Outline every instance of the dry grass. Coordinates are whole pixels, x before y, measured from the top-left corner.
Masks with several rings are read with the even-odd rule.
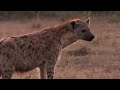
[[[56,66],[55,73],[55,79],[109,79],[120,79],[120,29],[120,21],[108,18],[103,19],[99,17],[100,18],[97,18],[93,17],[91,23],[91,32],[93,32],[94,33],[96,37],[94,41],[90,42],[80,40],[64,49],[61,54],[61,60],[59,60]],[[0,22],[0,38],[4,38],[10,36],[20,35],[26,33],[33,32],[50,25],[53,25],[60,22],[54,19],[50,19],[45,18],[47,19],[41,19],[37,21],[31,20],[27,22],[10,21],[8,22]],[[35,79],[39,78],[39,71],[40,70],[36,69],[29,72],[24,73],[20,74],[21,73],[15,73],[12,78],[14,79],[18,78],[25,79]]]

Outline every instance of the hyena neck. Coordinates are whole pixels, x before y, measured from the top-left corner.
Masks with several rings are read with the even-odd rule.
[[[64,48],[77,41],[78,39],[73,32],[71,32],[68,28],[68,23],[64,23],[66,24],[61,25],[57,33],[57,37],[58,35],[60,37],[61,45],[62,43],[62,48]]]
[[[67,34],[63,34],[63,37],[62,35],[61,40],[62,48],[64,48],[70,45],[78,40],[78,38],[72,33],[65,33]]]

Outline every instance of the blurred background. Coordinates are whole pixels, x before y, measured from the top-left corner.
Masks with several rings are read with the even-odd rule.
[[[61,56],[61,60],[59,60],[56,66],[55,73],[55,78],[58,79],[106,79],[110,78],[111,79],[120,79],[120,11],[0,11],[0,39],[9,37],[14,36],[30,33],[41,30],[43,28],[58,24],[70,19],[79,18],[83,21],[89,17],[91,17],[91,23],[90,27],[91,31],[95,36],[95,40],[91,41],[93,42],[88,42],[81,40],[78,41],[73,44],[62,50]],[[15,73],[12,78],[15,79],[19,78],[22,79],[36,79],[40,78],[39,70],[37,67],[36,69],[29,72],[23,73]]]
[[[63,20],[71,18],[78,17],[78,16],[81,17],[81,16],[84,17],[89,17],[89,16],[93,17],[97,16],[98,17],[104,17],[102,18],[106,17],[110,17],[109,16],[113,18],[114,17],[120,16],[120,11],[0,11],[0,20],[24,20],[41,17],[47,18],[45,17],[55,18]]]

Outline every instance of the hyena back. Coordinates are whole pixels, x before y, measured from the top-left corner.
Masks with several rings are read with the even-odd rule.
[[[62,49],[75,42],[80,39],[88,41],[92,41],[94,39],[94,35],[90,33],[89,25],[90,19],[85,20],[87,21],[82,21],[79,19],[72,19],[74,20],[70,20],[58,25],[44,29],[34,33],[23,35],[15,37],[9,37],[0,41],[0,75],[1,75],[3,79],[11,79],[12,76],[15,71],[18,72],[22,72],[29,71],[38,67],[39,66],[41,79],[47,79],[45,78],[52,79],[53,79],[55,67],[57,61],[60,53]]]

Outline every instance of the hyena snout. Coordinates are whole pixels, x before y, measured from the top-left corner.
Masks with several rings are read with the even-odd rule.
[[[96,37],[94,35],[90,35],[87,40],[87,41],[91,41]]]
[[[83,40],[90,41],[91,41],[96,37],[92,34],[91,33],[87,34],[83,36]]]
[[[93,34],[91,37],[92,41],[95,37]]]

